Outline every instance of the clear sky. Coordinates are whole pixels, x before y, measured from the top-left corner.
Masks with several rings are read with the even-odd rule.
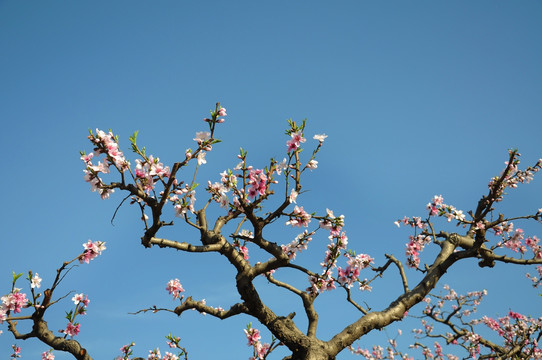
[[[3,155],[1,225],[0,295],[9,292],[11,272],[37,271],[47,287],[59,265],[79,253],[87,239],[106,241],[108,249],[101,258],[72,270],[62,290],[88,293],[91,300],[79,339],[97,359],[113,359],[121,345],[135,340],[137,354],[143,357],[152,346],[167,350],[163,336],[171,332],[181,337],[192,359],[242,359],[250,356],[242,330],[251,319],[243,318],[220,321],[193,312],[179,318],[166,314],[132,316],[127,313],[152,305],[175,307],[164,289],[169,278],[180,278],[188,295],[206,299],[208,304],[226,307],[239,299],[233,288],[233,270],[217,256],[189,256],[165,249],[144,249],[139,243],[143,228],[135,209],[124,206],[111,226],[110,218],[123,196],[119,193],[104,202],[85,184],[78,150],[92,150],[86,138],[89,128],[113,129],[128,155],[128,135],[139,129],[139,143],[168,164],[183,158],[185,148],[194,146],[194,132],[206,130],[202,120],[218,100],[228,109],[228,118],[216,135],[224,141],[216,146],[199,174],[199,182],[218,181],[220,172],[236,165],[239,146],[247,149],[254,167],[264,167],[270,157],[284,158],[286,118],[308,119],[307,135],[328,133],[317,168],[305,181],[307,193],[298,199],[308,210],[322,212],[326,207],[345,215],[351,248],[372,255],[380,265],[386,251],[404,260],[404,245],[410,232],[397,229],[392,222],[406,215],[425,215],[425,204],[436,194],[442,194],[446,202],[466,211],[474,208],[478,199],[487,192],[487,181],[502,170],[509,148],[518,147],[527,166],[541,157],[542,109],[542,3],[538,1],[338,1],[157,1],[26,1],[0,0],[0,147]],[[488,272],[469,262],[442,280],[463,291],[488,288],[487,311],[493,316],[514,310],[540,316],[540,299],[524,277],[525,270],[499,266]],[[542,181],[538,179],[514,192],[503,206],[516,216],[541,208]],[[344,310],[339,296],[328,295],[321,298],[322,337],[343,327],[356,314]],[[367,299],[376,310],[400,292],[398,279],[391,272]],[[52,330],[64,328],[63,312],[73,305],[67,298],[47,319]],[[46,347],[34,341],[19,342],[25,359],[36,359]],[[281,305],[288,297],[264,287],[263,296],[285,314],[292,310]],[[176,239],[197,242],[197,236],[181,224],[167,234]],[[0,354],[7,358],[14,340],[4,327],[0,340]],[[288,243],[296,233],[282,228],[272,233],[277,243]],[[385,333],[379,333],[359,345],[385,344]],[[322,259],[325,237],[313,247],[314,259]],[[541,235],[540,227],[523,226],[528,232]],[[198,205],[206,199],[201,188]],[[57,360],[70,358],[57,352]],[[354,358],[343,352],[340,359]]]

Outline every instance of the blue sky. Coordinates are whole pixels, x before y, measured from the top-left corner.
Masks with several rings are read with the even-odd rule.
[[[436,194],[442,194],[446,202],[466,211],[474,208],[478,199],[486,193],[488,179],[502,171],[508,148],[518,147],[527,166],[541,157],[542,71],[542,4],[537,1],[371,2],[367,1],[313,2],[209,1],[23,2],[0,0],[0,115],[3,125],[0,141],[3,156],[2,257],[0,264],[0,294],[9,292],[11,272],[38,271],[47,286],[59,265],[79,253],[87,239],[107,241],[108,250],[90,265],[76,268],[65,281],[63,291],[88,292],[91,302],[79,339],[97,359],[113,359],[122,344],[135,340],[140,356],[156,345],[165,350],[164,336],[171,332],[181,337],[193,360],[216,357],[236,359],[250,356],[242,331],[249,318],[220,321],[194,313],[184,314],[181,319],[166,314],[134,316],[126,313],[152,305],[175,306],[163,288],[169,279],[178,277],[190,295],[224,307],[238,300],[233,287],[233,271],[217,256],[190,256],[162,249],[143,249],[138,242],[143,230],[136,211],[125,205],[111,226],[110,220],[122,194],[102,202],[83,180],[79,150],[92,150],[86,138],[89,128],[113,129],[128,154],[128,135],[139,129],[139,143],[169,165],[181,157],[197,131],[206,130],[202,119],[218,100],[227,108],[229,116],[216,135],[223,140],[208,156],[208,162],[199,173],[199,183],[218,180],[221,171],[236,165],[239,146],[247,149],[254,167],[264,167],[271,157],[284,158],[286,119],[308,119],[307,136],[323,132],[329,135],[319,156],[319,168],[307,177],[300,205],[322,213],[326,207],[345,215],[351,247],[382,261],[385,251],[403,259],[408,233],[393,226],[393,221],[405,215],[425,215],[424,206]],[[540,299],[524,277],[525,270],[499,266],[488,272],[470,263],[458,266],[457,275],[449,274],[442,280],[463,291],[488,288],[487,311],[493,316],[513,309],[539,316]],[[502,208],[518,216],[541,207],[542,181],[538,180],[513,192]],[[355,313],[342,308],[339,297],[332,294],[321,298],[322,327],[331,332],[342,328]],[[375,308],[400,292],[398,280],[390,274],[367,298]],[[63,312],[72,306],[65,300],[47,318],[52,329],[64,328]],[[284,296],[261,283],[263,296],[284,313]],[[18,342],[23,348],[23,358],[34,359],[47,348],[35,342]],[[176,239],[197,241],[196,235],[181,224],[167,234]],[[275,242],[288,243],[295,234],[281,225],[271,231]],[[2,327],[0,354],[8,354],[14,339]],[[313,247],[314,260],[320,261],[325,238]],[[386,342],[381,332],[360,345]],[[525,230],[540,236],[540,226],[525,225]],[[199,204],[206,198],[200,189]],[[340,359],[354,358],[343,352]],[[57,359],[69,358],[57,352]]]

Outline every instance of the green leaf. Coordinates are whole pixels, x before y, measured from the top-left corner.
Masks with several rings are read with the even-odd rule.
[[[24,274],[22,273],[18,274],[14,274],[16,273],[12,271],[13,275],[13,284],[15,284],[15,282]]]
[[[133,134],[133,135],[129,137],[130,142],[134,144],[136,144],[136,142],[137,136],[139,131],[137,129]]]

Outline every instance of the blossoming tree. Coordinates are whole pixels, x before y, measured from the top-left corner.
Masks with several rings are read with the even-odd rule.
[[[457,359],[460,351],[466,357],[490,359],[519,358],[542,359],[542,351],[538,343],[542,334],[542,320],[513,311],[499,318],[472,317],[485,292],[481,290],[461,295],[445,285],[442,295],[431,293],[446,272],[453,272],[455,265],[468,259],[477,259],[479,267],[491,268],[497,263],[534,268],[538,274],[528,276],[534,287],[540,285],[542,276],[542,248],[537,237],[524,232],[517,224],[526,221],[542,222],[542,209],[510,218],[494,209],[504,199],[505,190],[529,182],[542,167],[542,159],[532,166],[520,168],[520,153],[510,150],[504,170],[490,180],[488,193],[482,196],[473,210],[465,212],[445,203],[441,195],[437,195],[427,204],[425,216],[399,219],[394,225],[413,229],[405,250],[406,257],[389,253],[380,264],[370,255],[349,250],[344,217],[329,209],[306,210],[301,203],[303,196],[302,178],[318,167],[317,156],[327,136],[314,134],[312,152],[302,154],[302,147],[309,146],[304,123],[289,122],[284,159],[273,159],[263,168],[251,166],[247,152],[241,149],[236,165],[220,173],[220,181],[207,183],[205,190],[197,187],[195,173],[184,174],[192,162],[195,169],[206,163],[206,155],[219,141],[215,136],[216,127],[223,122],[227,111],[218,104],[206,120],[209,129],[195,134],[196,149],[187,149],[182,159],[167,167],[137,144],[137,132],[130,139],[135,165],[126,158],[114,133],[97,130],[88,136],[93,148],[92,152],[80,154],[85,166],[85,181],[105,200],[117,191],[124,192],[132,205],[139,209],[144,226],[141,243],[145,247],[171,248],[188,253],[217,253],[235,269],[235,286],[240,300],[227,308],[217,307],[186,295],[180,279],[172,278],[164,287],[178,304],[171,309],[152,306],[140,311],[169,312],[179,315],[190,309],[224,320],[242,314],[250,316],[257,325],[248,324],[244,331],[254,359],[266,359],[279,346],[289,349],[288,359],[335,359],[341,351],[348,350],[367,359],[414,358],[398,347],[395,339],[390,339],[386,348],[377,345],[369,350],[355,346],[354,342],[372,331],[402,320],[415,304],[422,304],[421,329],[414,329],[417,338],[410,351],[425,359]],[[40,293],[42,278],[36,273],[28,272],[29,293],[16,286],[21,274],[13,273],[12,291],[1,298],[0,319],[17,340],[36,338],[48,346],[41,359],[54,359],[54,351],[66,351],[78,359],[91,360],[91,351],[74,339],[82,329],[76,319],[86,314],[89,301],[87,294],[74,294],[72,300],[75,307],[66,313],[67,327],[55,334],[44,321],[47,310],[67,296],[54,293],[74,262],[88,263],[106,250],[105,242],[85,242],[83,252],[60,266],[49,287]],[[360,314],[328,340],[318,338],[319,318],[315,305],[321,293],[343,290],[345,303]],[[305,314],[277,314],[262,300],[256,280],[262,276],[279,292],[288,292],[297,298]],[[394,267],[402,286],[402,294],[370,307],[360,299],[363,292],[370,291],[373,283]],[[296,262],[297,255],[308,248],[315,237],[327,238],[327,249],[318,268],[310,269]],[[188,242],[159,237],[160,229],[178,224],[173,216],[199,232],[198,238]],[[178,337],[170,334],[166,337],[171,351],[162,355],[158,349],[150,350],[147,359],[188,359],[188,352]],[[286,227],[299,228],[298,236],[285,243],[267,237],[264,229],[281,218]],[[119,359],[132,359],[134,343],[122,346]],[[303,285],[284,275],[287,270],[300,274],[307,280]],[[272,335],[270,342],[264,342],[257,327],[266,327]],[[20,332],[16,324],[23,321],[32,322],[32,331]],[[438,228],[448,222],[456,224],[458,232],[447,232]],[[203,206],[196,206],[196,191],[203,192],[207,199]],[[436,248],[435,256],[422,257],[422,252],[428,245]],[[208,215],[211,206],[221,207],[221,215],[214,217]],[[482,327],[493,331],[495,336],[485,337],[479,334]],[[20,357],[21,349],[14,344],[12,358]],[[302,317],[306,327],[301,328],[295,316]],[[411,276],[408,268],[414,269],[421,277]],[[457,348],[459,352],[446,353],[445,349]]]

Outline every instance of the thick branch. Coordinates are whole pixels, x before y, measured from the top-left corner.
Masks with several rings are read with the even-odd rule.
[[[162,248],[167,247],[183,251],[190,252],[218,252],[223,246],[223,244],[219,243],[200,246],[193,245],[189,243],[183,242],[179,242],[171,240],[152,237],[148,243],[152,245],[157,245]]]
[[[201,313],[209,314],[220,319],[225,319],[229,317],[243,313],[248,314],[248,308],[242,303],[238,303],[232,306],[229,310],[225,310],[212,307],[207,305],[200,301],[194,301],[191,297],[186,298],[182,304],[176,307],[173,312],[179,316],[185,311],[194,309]]]
[[[44,320],[38,318],[34,318],[34,324],[31,332],[24,334],[19,333],[16,328],[17,323],[12,321],[8,321],[9,326],[8,327],[9,331],[13,334],[15,338],[25,340],[31,338],[37,338],[49,346],[56,350],[67,352],[73,355],[78,360],[92,360],[91,356],[87,353],[87,350],[80,345],[76,340],[70,339],[66,339],[62,337],[57,337],[48,329],[47,324]]]
[[[311,337],[315,337],[318,323],[318,315],[313,305],[314,297],[305,292],[300,290],[289,284],[276,279],[270,275],[266,275],[267,279],[272,283],[277,286],[284,288],[292,292],[300,297],[303,303],[308,322],[307,336]]]
[[[399,297],[388,306],[385,310],[372,312],[362,317],[352,324],[336,335],[328,342],[329,350],[331,354],[336,354],[362,336],[375,329],[380,329],[390,324],[403,318],[405,313],[413,306],[421,301],[434,287],[450,266],[454,264],[461,257],[454,253],[456,246],[449,238],[441,244],[441,250],[432,266],[428,270],[426,275],[415,288]]]

